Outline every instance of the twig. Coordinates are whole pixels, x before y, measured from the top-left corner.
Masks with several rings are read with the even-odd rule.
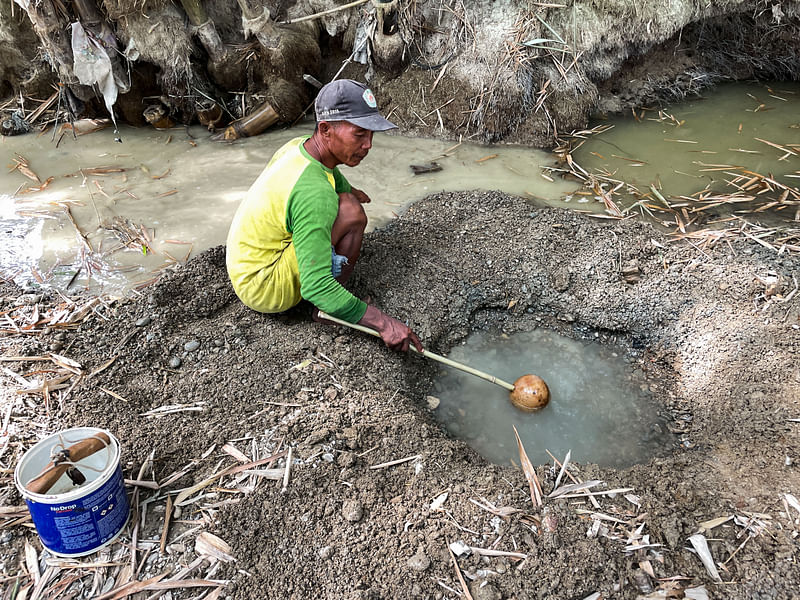
[[[458,579],[465,597],[469,600],[474,600],[471,595],[463,576],[460,569],[455,556],[452,550],[448,546],[448,550],[452,560],[456,573]]]
[[[317,13],[294,19],[288,20],[278,23],[282,25],[286,25],[298,23],[317,19],[327,15],[364,4],[371,0],[356,0],[349,3],[338,7]]]
[[[374,465],[368,467],[373,470],[381,469],[386,468],[407,462],[420,459],[422,455],[414,455],[408,457]]]

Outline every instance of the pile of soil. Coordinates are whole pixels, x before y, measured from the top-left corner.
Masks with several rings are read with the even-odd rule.
[[[653,590],[705,586],[711,598],[793,598],[800,587],[798,513],[785,503],[785,493],[800,495],[798,461],[800,405],[800,305],[792,294],[800,260],[745,241],[703,249],[668,239],[648,224],[599,220],[564,210],[538,208],[502,193],[438,194],[416,204],[385,229],[368,234],[352,287],[357,294],[370,294],[380,308],[409,321],[429,348],[442,353],[477,329],[514,332],[547,326],[572,336],[626,344],[658,383],[653,388],[670,420],[676,443],[663,456],[622,471],[596,467],[591,456],[573,456],[573,477],[606,482],[593,490],[633,488],[632,492],[596,497],[598,508],[583,498],[545,499],[543,508],[535,507],[522,470],[488,463],[463,443],[449,438],[425,404],[437,367],[417,357],[392,353],[371,337],[313,322],[303,306],[281,315],[261,315],[246,308],[236,299],[225,274],[223,247],[205,252],[134,300],[118,303],[112,315],[92,316],[66,338],[63,353],[80,362],[88,372],[119,356],[109,367],[78,385],[63,408],[63,425],[91,425],[109,429],[122,441],[125,476],[135,478],[141,463],[154,450],[157,481],[199,458],[208,447],[251,436],[290,444],[295,459],[286,491],[272,484],[221,508],[210,529],[229,543],[237,562],[226,567],[233,598],[452,598],[459,586],[448,545],[459,540],[473,547],[523,553],[527,558],[466,556],[457,559],[476,599],[583,598],[599,591],[603,597],[634,598]],[[724,583],[716,585],[687,540],[706,521],[728,515],[736,518],[704,532]],[[140,414],[163,405],[202,403],[204,412],[180,412],[153,420]],[[185,487],[210,475],[222,455],[216,453],[173,487]],[[545,494],[552,491],[559,470],[545,464],[536,468]],[[8,352],[44,352],[48,338],[23,339]],[[502,519],[470,501],[509,508]],[[418,455],[418,459],[375,470],[371,466]],[[761,281],[768,276],[778,278],[769,291]],[[442,507],[431,505],[447,491]]]

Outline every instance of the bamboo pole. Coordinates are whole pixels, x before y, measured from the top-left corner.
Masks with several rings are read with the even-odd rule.
[[[514,385],[504,381],[492,375],[427,350],[419,351],[412,345],[409,346],[411,350],[433,360],[478,377],[504,388],[510,391],[514,391]],[[327,314],[319,310],[319,318],[326,320],[372,335],[376,337],[381,337],[378,332],[370,328],[358,324],[350,323]]]

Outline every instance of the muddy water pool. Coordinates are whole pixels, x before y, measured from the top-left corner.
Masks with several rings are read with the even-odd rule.
[[[43,191],[30,191],[40,186],[17,170],[0,172],[0,227],[7,241],[0,255],[0,272],[24,285],[45,282],[64,288],[72,281],[71,291],[83,288],[114,293],[151,281],[159,270],[225,241],[231,218],[243,194],[259,174],[274,151],[291,138],[312,132],[310,124],[289,130],[278,130],[230,144],[209,141],[208,131],[198,128],[168,130],[122,128],[119,143],[110,128],[76,138],[64,135],[57,147],[51,134],[1,138],[0,152],[11,169],[22,156],[41,181],[54,177]],[[540,165],[552,164],[552,157],[543,151],[509,146],[488,148],[474,144],[376,134],[372,152],[358,168],[342,168],[349,180],[372,196],[373,202],[367,206],[371,228],[380,227],[402,211],[408,204],[431,193],[448,190],[501,189],[556,205],[576,184],[546,181],[540,174]],[[440,172],[414,175],[408,165],[429,163],[433,159],[443,168]]]
[[[800,189],[800,118],[800,84],[793,82],[730,83],[705,91],[702,96],[661,109],[653,108],[599,122],[594,125],[609,125],[613,128],[591,138],[574,153],[574,158],[586,171],[603,173],[634,186],[641,192],[647,192],[652,184],[672,204],[680,204],[687,197],[707,188],[716,192],[736,191],[725,182],[733,179],[739,167],[764,175],[771,174],[779,183]],[[757,218],[774,223],[799,219],[796,205],[785,204],[759,214]],[[709,211],[710,220],[720,215],[751,214],[754,207],[748,203],[715,207]],[[590,202],[591,198],[576,195],[565,198],[569,202]],[[793,154],[769,144],[787,147]],[[633,196],[628,196],[630,203],[635,201]],[[671,219],[666,225],[676,225]]]
[[[512,407],[506,389],[453,369],[443,368],[431,394],[440,401],[433,413],[452,436],[464,440],[488,460],[499,464],[520,463],[513,427],[517,428],[527,454],[534,464],[545,464],[550,461],[548,450],[561,460],[569,450],[573,460],[620,468],[639,463],[670,450],[676,439],[667,431],[660,409],[650,390],[651,385],[635,358],[625,353],[624,348],[568,338],[545,329],[511,335],[480,332],[473,334],[450,352],[449,357],[512,383],[520,376],[530,373],[537,374],[547,382],[551,393],[551,402],[536,413],[524,413]]]

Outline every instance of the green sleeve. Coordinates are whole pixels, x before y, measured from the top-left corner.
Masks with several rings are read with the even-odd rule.
[[[338,211],[338,196],[326,181],[324,186],[303,184],[300,179],[292,192],[288,201],[286,221],[288,231],[292,233],[292,238],[298,263],[301,291],[301,296],[323,311],[353,324],[361,319],[366,310],[366,304],[343,287],[332,275],[331,242],[331,230]]]
[[[344,176],[336,166],[333,170],[333,173],[336,186],[336,193],[347,193],[351,192],[352,187]]]

